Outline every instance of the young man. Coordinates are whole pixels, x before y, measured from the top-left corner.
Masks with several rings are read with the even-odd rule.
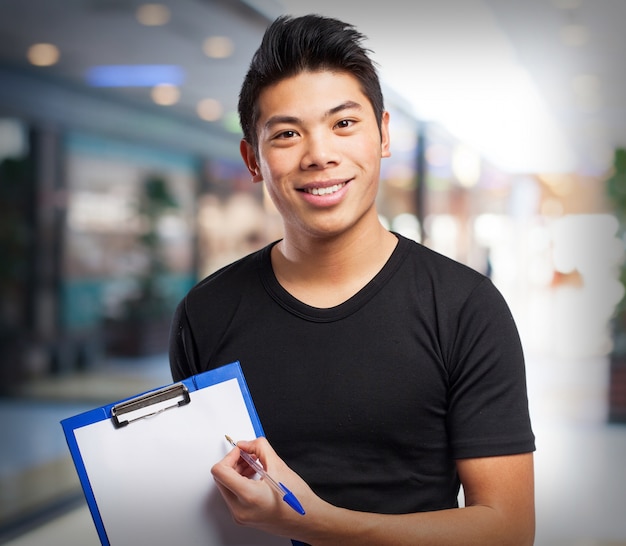
[[[180,304],[173,322],[170,357],[174,381],[239,359],[267,437],[239,443],[239,447],[259,458],[272,477],[289,485],[307,512],[303,517],[286,505],[266,482],[249,479],[250,472],[235,449],[213,467],[213,476],[236,521],[314,545],[531,545],[534,537],[533,436],[529,420],[523,356],[515,324],[503,299],[486,276],[387,230],[380,224],[375,204],[381,159],[389,156],[389,115],[384,109],[377,73],[361,44],[364,37],[347,23],[317,16],[281,17],[269,27],[242,86],[239,107],[244,136],[240,151],[254,182],[264,183],[284,222],[284,239],[222,269],[198,284]],[[463,485],[466,506],[458,508],[459,484]]]

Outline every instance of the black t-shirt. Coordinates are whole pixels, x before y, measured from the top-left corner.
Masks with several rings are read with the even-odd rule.
[[[400,235],[398,245],[381,271],[356,295],[336,307],[321,309],[301,303],[281,287],[272,271],[269,246],[218,271],[196,285],[178,306],[172,326],[170,360],[174,381],[239,360],[266,436],[280,456],[323,498],[340,507],[382,513],[407,513],[456,507],[459,485],[454,459],[523,453],[535,450],[529,416],[523,355],[517,330],[505,300],[487,277]]]

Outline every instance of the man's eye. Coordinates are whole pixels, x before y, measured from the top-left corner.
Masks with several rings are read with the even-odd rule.
[[[347,128],[354,124],[354,121],[349,119],[344,119],[346,120],[341,120],[335,125],[339,128]]]
[[[276,138],[281,139],[289,139],[294,137],[298,134],[294,131],[292,130],[288,130],[282,132],[277,135],[276,134]]]

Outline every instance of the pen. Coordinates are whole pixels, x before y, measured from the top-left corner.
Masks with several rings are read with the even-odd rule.
[[[285,502],[297,512],[304,516],[305,511],[300,503],[293,493],[282,483],[277,483],[264,469],[258,460],[254,459],[250,454],[240,449],[240,455],[243,460],[274,488],[281,496],[283,501]],[[238,447],[236,443],[227,434],[225,436],[228,442],[234,447]]]

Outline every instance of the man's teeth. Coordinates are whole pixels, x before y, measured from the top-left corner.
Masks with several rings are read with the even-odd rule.
[[[340,190],[346,183],[340,183],[342,184],[337,184],[330,187],[322,188],[317,188],[305,189],[306,192],[315,195],[326,195],[334,193]]]

